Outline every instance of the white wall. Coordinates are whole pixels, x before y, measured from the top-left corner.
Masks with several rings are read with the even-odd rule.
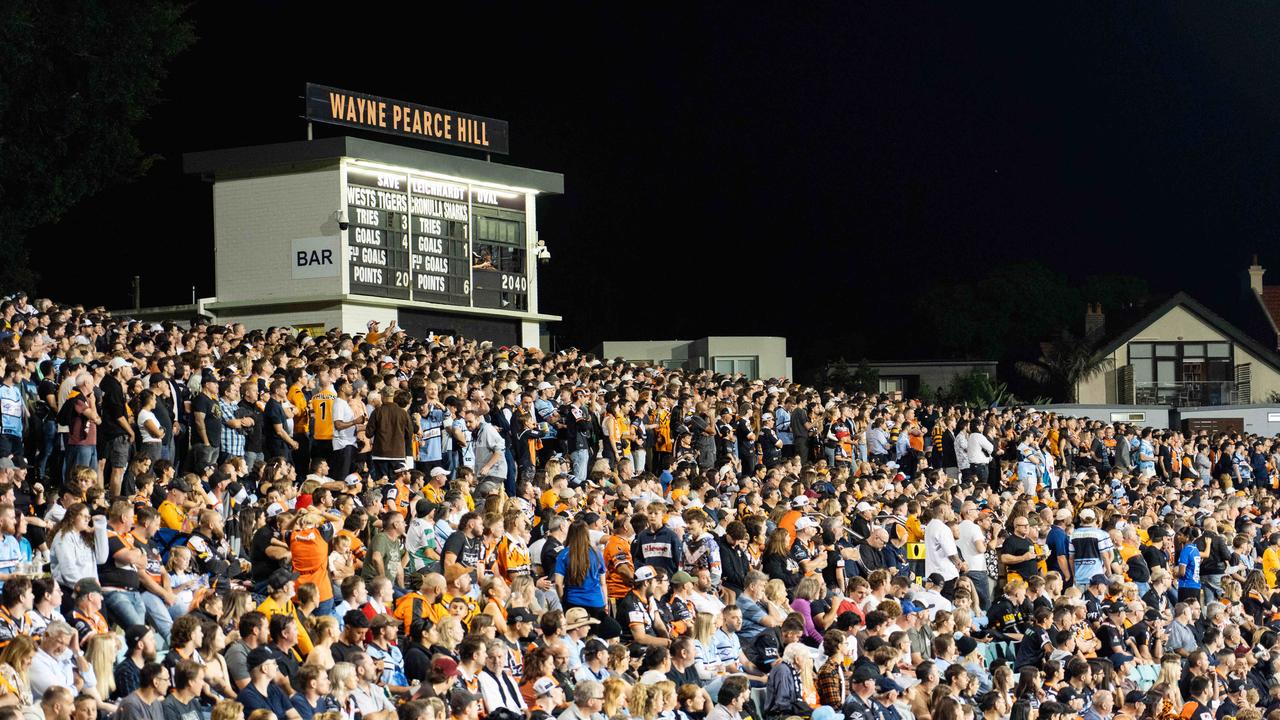
[[[292,279],[291,249],[293,239],[340,235],[337,223],[331,219],[332,213],[344,207],[340,193],[341,176],[337,166],[333,168],[299,173],[237,179],[219,179],[213,187],[215,235],[215,264],[217,296],[220,302],[282,298],[334,296],[340,294],[346,258],[339,258],[339,274],[329,278]]]

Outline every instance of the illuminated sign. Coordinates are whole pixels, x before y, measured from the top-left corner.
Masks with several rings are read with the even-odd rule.
[[[348,166],[346,170],[347,235],[350,293],[441,304],[524,311],[528,309],[526,196],[522,193],[407,173]]]
[[[508,154],[508,125],[505,121],[308,83],[306,87],[306,120],[321,122],[440,143],[498,154]]]

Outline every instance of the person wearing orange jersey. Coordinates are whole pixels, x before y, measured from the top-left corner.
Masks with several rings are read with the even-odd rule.
[[[334,604],[333,591],[328,569],[329,545],[318,528],[325,521],[319,513],[308,511],[296,521],[290,541],[290,549],[294,571],[298,573],[300,583],[311,583],[316,585],[318,606],[316,612],[320,615],[329,614]]]
[[[337,397],[327,371],[323,369],[320,374],[320,389],[308,400],[308,416],[310,423],[312,446],[312,457],[328,459],[332,456],[335,425],[334,414]]]
[[[300,468],[310,467],[310,429],[307,394],[312,386],[312,380],[303,368],[293,368],[288,373],[289,385],[286,397],[293,410],[293,439],[297,445],[292,454],[294,466]]]
[[[509,584],[517,577],[531,575],[532,567],[528,543],[529,532],[527,518],[517,510],[507,512],[503,520],[504,533],[494,552],[494,565],[496,574],[500,576]]]
[[[603,548],[603,557],[606,569],[606,583],[609,601],[614,602],[632,590],[635,567],[631,553],[631,543],[635,533],[630,517],[620,516],[614,518],[612,526],[613,533],[606,538]]]

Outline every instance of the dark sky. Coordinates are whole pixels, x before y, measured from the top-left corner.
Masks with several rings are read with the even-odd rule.
[[[146,306],[213,294],[211,187],[181,174],[181,152],[303,139],[300,93],[307,81],[506,119],[511,126],[511,163],[565,173],[566,195],[539,200],[540,230],[555,257],[542,273],[542,310],[567,317],[552,331],[572,345],[610,339],[742,334],[786,334],[796,357],[840,352],[889,358],[909,300],[931,283],[979,275],[994,265],[1035,258],[1075,279],[1097,271],[1142,275],[1157,290],[1186,289],[1211,301],[1257,253],[1279,273],[1280,165],[1280,3],[1072,4],[839,3],[752,7],[738,3],[623,11],[617,4],[491,8],[471,3],[429,3],[432,12],[414,15],[407,4],[362,3],[318,15],[310,4],[203,2],[193,10],[200,41],[176,62],[164,87],[167,99],[141,131],[145,147],[164,157],[142,181],[101,194],[33,238],[33,263],[44,275],[43,291],[61,298],[119,306],[128,302],[129,275],[141,273]],[[94,250],[86,281],[69,286],[58,278],[68,251]]]

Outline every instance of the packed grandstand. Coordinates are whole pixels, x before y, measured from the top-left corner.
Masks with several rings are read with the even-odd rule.
[[[152,720],[478,720],[741,720],[958,720],[1259,719],[1280,709],[1280,617],[1274,595],[1280,558],[1279,449],[1272,439],[1234,433],[1197,435],[1068,417],[1027,408],[952,407],[766,379],[643,366],[571,350],[553,353],[448,337],[411,337],[391,323],[352,335],[194,322],[142,322],[19,295],[0,303],[0,718]]]

